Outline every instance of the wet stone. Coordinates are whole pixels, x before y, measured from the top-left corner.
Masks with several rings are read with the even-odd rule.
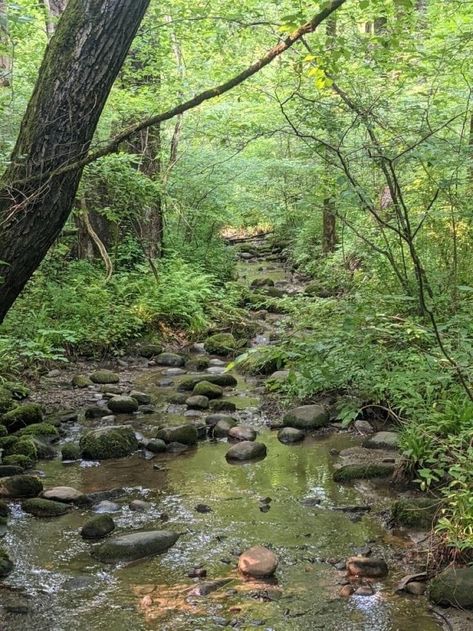
[[[232,446],[227,452],[226,457],[227,461],[232,462],[241,462],[262,459],[266,457],[267,451],[266,445],[257,442],[243,441]]]
[[[256,440],[257,432],[253,428],[246,426],[238,426],[232,427],[228,432],[228,438],[233,440],[242,441],[252,441]]]
[[[200,410],[205,410],[209,408],[209,400],[206,396],[200,395],[194,395],[186,399],[186,405],[190,408]]]
[[[93,511],[98,514],[103,514],[119,512],[121,510],[121,506],[118,504],[109,500],[103,500],[93,506]]]
[[[239,559],[238,568],[243,574],[256,578],[270,577],[274,574],[278,566],[278,557],[270,550],[262,546],[255,546],[242,553]]]
[[[286,427],[281,429],[278,433],[278,439],[281,443],[286,444],[292,444],[302,442],[305,438],[305,433],[301,430],[294,428],[290,427]]]

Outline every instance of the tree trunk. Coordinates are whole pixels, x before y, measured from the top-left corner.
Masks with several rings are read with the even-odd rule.
[[[64,11],[66,7],[68,0],[42,0],[44,6],[46,17],[46,31],[49,40],[52,37],[56,29],[57,23],[60,17]]]
[[[45,255],[58,236],[70,213],[82,172],[81,168],[75,168],[60,176],[47,175],[67,163],[80,162],[86,156],[100,116],[109,93],[147,8],[150,0],[70,0],[55,34],[46,51],[34,92],[27,109],[11,159],[11,163],[0,182],[0,276],[3,281],[0,298],[0,323]]]
[[[0,0],[0,87],[9,87],[10,85],[11,59],[8,53],[9,43],[8,20],[6,0]]]
[[[325,256],[335,251],[337,243],[336,221],[335,206],[335,201],[330,188],[332,184],[331,165],[329,158],[329,152],[326,148],[327,157],[325,171],[325,180],[326,194],[323,203],[323,227],[322,250]],[[334,45],[337,33],[337,22],[335,17],[331,16],[326,23],[326,32],[329,45]]]

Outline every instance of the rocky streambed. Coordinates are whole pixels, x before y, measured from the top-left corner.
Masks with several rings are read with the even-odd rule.
[[[51,418],[60,436],[35,435],[38,450],[43,442],[50,449],[32,470],[4,469],[0,481],[2,529],[0,568],[4,575],[0,588],[0,628],[5,629],[152,629],[209,630],[225,628],[291,630],[306,629],[400,631],[441,629],[446,620],[434,613],[425,596],[425,575],[418,571],[428,545],[429,507],[412,504],[412,491],[398,489],[389,482],[398,457],[395,433],[377,433],[365,422],[352,431],[342,431],[324,405],[298,407],[283,416],[266,413],[264,379],[226,370],[229,355],[239,351],[231,337],[220,335],[178,352],[148,347],[141,354],[111,366],[78,365],[48,374],[32,398],[48,407],[75,408]],[[276,254],[258,240],[242,249],[241,275],[259,289],[272,288],[271,294],[301,289],[289,282]],[[257,312],[261,327],[254,344],[267,343],[280,315]],[[4,466],[19,467],[23,461],[12,459]],[[469,622],[464,616],[457,627],[467,629]],[[44,423],[41,413],[29,427]]]

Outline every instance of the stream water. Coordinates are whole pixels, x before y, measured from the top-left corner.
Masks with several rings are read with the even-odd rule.
[[[123,487],[124,495],[115,500],[121,507],[113,516],[118,532],[164,528],[182,532],[179,542],[164,555],[129,564],[105,567],[90,556],[90,545],[77,532],[92,512],[78,508],[59,518],[44,520],[25,515],[16,504],[3,542],[16,564],[1,590],[0,629],[139,631],[146,629],[212,631],[230,624],[240,629],[364,631],[434,631],[442,628],[429,611],[425,598],[394,594],[394,586],[404,573],[398,558],[408,539],[388,532],[376,514],[390,503],[390,490],[369,484],[341,485],[333,482],[334,451],[358,444],[350,433],[336,433],[323,437],[309,437],[301,444],[285,447],[268,428],[261,408],[263,395],[258,379],[239,377],[239,385],[232,394],[243,422],[256,428],[268,449],[267,459],[242,465],[229,465],[225,459],[227,441],[202,441],[197,448],[180,455],[160,455],[149,461],[138,455],[120,460],[66,465],[57,460],[40,463],[44,486],[68,485],[87,493]],[[157,425],[187,422],[184,406],[169,406],[167,400],[183,377],[171,377],[173,384],[162,386],[169,378],[167,368],[137,368],[133,386],[153,395],[158,414],[123,419],[145,435],[152,436]],[[338,597],[344,574],[332,564],[344,559],[368,546],[386,559],[391,570],[388,579],[376,584],[374,596]],[[270,546],[280,558],[276,581],[268,583],[245,582],[235,571],[239,552],[255,544]],[[267,268],[275,281],[287,280],[281,265],[260,261],[240,263],[240,273],[250,280],[259,275],[269,276]],[[372,511],[356,519],[336,508],[371,503]],[[197,587],[219,578],[229,581],[207,595],[199,595]],[[130,499],[146,499],[152,506],[147,512],[131,512],[128,507]],[[186,576],[194,566],[207,569],[207,579],[191,579]],[[201,514],[194,509],[199,504],[209,505],[211,512]],[[321,504],[310,507],[304,499],[317,497]],[[270,497],[269,510],[260,501]]]

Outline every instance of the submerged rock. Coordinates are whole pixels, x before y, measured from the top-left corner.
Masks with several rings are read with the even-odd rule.
[[[384,559],[358,556],[356,557],[352,557],[348,559],[346,566],[349,575],[361,577],[374,578],[380,578],[386,576],[388,573],[388,567]]]
[[[432,580],[429,587],[429,598],[435,603],[444,606],[449,605],[464,609],[473,609],[473,566],[467,567],[449,567]]]
[[[163,553],[175,544],[179,537],[179,534],[169,531],[141,531],[125,535],[114,537],[94,549],[92,553],[97,559],[103,562],[115,562],[132,561]]]
[[[19,498],[37,497],[43,490],[43,484],[37,477],[28,475],[21,475],[17,476],[14,476],[7,478],[0,479],[0,497]]]
[[[119,383],[120,379],[119,374],[116,373],[110,370],[104,370],[100,370],[93,373],[90,376],[91,381],[96,384],[114,384]]]
[[[361,464],[350,464],[344,465],[335,471],[333,475],[333,480],[337,482],[341,482],[359,479],[388,478],[392,476],[395,470],[395,463],[363,463]]]
[[[267,453],[267,449],[265,444],[256,442],[247,441],[243,441],[232,446],[225,455],[228,462],[241,462],[265,458]]]
[[[90,431],[81,437],[80,442],[80,446],[83,458],[91,460],[101,460],[124,457],[129,455],[138,449],[138,441],[133,430],[130,426],[111,426]]]
[[[329,414],[325,407],[315,404],[311,405],[300,406],[289,411],[285,415],[283,420],[286,427],[292,427],[297,429],[306,430],[318,429],[329,424]]]
[[[192,446],[198,443],[198,435],[196,427],[191,424],[186,424],[184,425],[167,427],[159,429],[156,435],[156,438],[162,440],[166,443],[180,443],[187,446]]]
[[[254,546],[241,554],[239,558],[238,568],[243,574],[258,578],[270,577],[274,574],[278,566],[278,557],[270,550],[262,546]]]
[[[43,518],[50,518],[63,515],[68,512],[69,508],[67,504],[43,498],[32,498],[24,501],[22,504],[23,511],[36,517]]]
[[[98,515],[92,518],[85,523],[80,532],[81,536],[85,539],[97,539],[105,537],[115,529],[115,524],[112,518],[108,515],[104,514],[105,515]]]
[[[363,442],[363,447],[370,449],[382,449],[395,450],[399,448],[399,434],[396,432],[382,431],[374,434],[368,438]]]
[[[110,410],[115,414],[131,414],[138,411],[138,401],[134,398],[130,396],[118,395],[119,396],[114,396],[108,401],[107,405]]]
[[[300,442],[305,439],[305,433],[301,430],[294,428],[290,427],[286,427],[281,429],[278,433],[278,440],[285,444],[291,444]]]

